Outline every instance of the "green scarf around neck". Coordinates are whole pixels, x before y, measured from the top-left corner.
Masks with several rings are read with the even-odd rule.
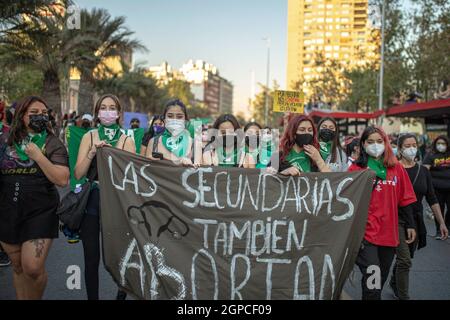
[[[189,139],[189,135],[188,131],[184,130],[179,136],[175,137],[172,136],[168,130],[165,130],[162,136],[162,143],[167,150],[176,156],[180,158],[186,157],[188,153]]]
[[[285,159],[292,165],[298,168],[301,172],[305,172],[306,173],[311,172],[311,161],[310,159],[303,150],[299,152],[296,152],[293,148]]]
[[[332,144],[333,142],[331,141],[329,142],[320,142],[320,152],[323,160],[326,161],[330,155],[331,154]]]
[[[238,163],[238,152],[237,148],[233,148],[233,149],[231,153],[227,153],[223,147],[221,147],[217,149],[217,154],[219,162],[219,166],[222,167],[235,167]]]
[[[33,134],[29,133],[27,137],[18,144],[16,143],[14,144],[16,151],[17,155],[18,155],[20,160],[25,161],[29,160],[29,158],[25,152],[25,148],[30,142],[33,143],[42,151],[44,150],[45,144],[47,137],[47,131],[44,130],[42,133],[37,134]]]
[[[368,162],[368,166],[371,170],[375,171],[377,177],[381,178],[383,181],[386,180],[387,174],[387,170],[385,166],[384,167],[383,159],[380,159],[378,160],[370,156],[369,155]]]
[[[116,146],[122,134],[120,127],[118,124],[114,124],[109,126],[105,126],[101,124],[98,128],[98,132],[100,140],[103,141],[107,142],[109,144],[114,147]]]

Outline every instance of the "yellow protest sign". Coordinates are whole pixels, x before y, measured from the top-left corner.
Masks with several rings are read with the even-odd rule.
[[[293,91],[285,91],[277,90],[274,97],[273,112],[285,112],[300,113],[304,113],[304,96],[303,92]]]

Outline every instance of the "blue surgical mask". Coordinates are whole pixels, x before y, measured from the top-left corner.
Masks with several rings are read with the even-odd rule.
[[[398,152],[398,148],[392,148],[394,155],[397,156]]]

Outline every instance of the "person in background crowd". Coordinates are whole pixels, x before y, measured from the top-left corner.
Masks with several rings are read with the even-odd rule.
[[[339,142],[339,131],[336,120],[330,117],[326,117],[321,119],[318,125],[319,131],[318,135],[319,139],[320,147],[320,151],[321,155],[325,162],[332,172],[346,172],[348,168],[347,161],[347,157]]]
[[[7,125],[6,116],[6,110],[5,104],[1,103],[0,104],[0,139],[6,139],[7,135],[9,131],[9,126]],[[11,262],[8,256],[0,245],[0,267],[8,266],[12,263]]]
[[[372,191],[368,214],[368,218],[364,238],[356,262],[362,273],[362,300],[380,300],[382,288],[388,277],[391,265],[395,255],[395,251],[400,241],[406,241],[408,245],[415,240],[415,233],[413,217],[413,205],[417,200],[407,172],[394,156],[388,137],[380,127],[369,126],[364,131],[360,139],[360,156],[349,169],[350,172],[367,169],[374,170],[376,178]],[[370,286],[370,277],[373,271],[367,269],[372,266],[378,266],[381,274],[380,286]],[[406,234],[401,233],[399,241],[398,214],[400,207],[408,221],[406,228]]]
[[[136,129],[140,128],[140,120],[138,118],[134,118],[130,120],[130,128],[132,129]]]
[[[17,299],[41,299],[45,290],[48,278],[45,268],[45,264],[53,239],[57,238],[59,223],[56,211],[59,204],[59,195],[55,186],[63,187],[67,185],[69,178],[68,157],[67,150],[61,142],[53,133],[49,124],[48,107],[45,101],[39,97],[32,96],[24,99],[18,104],[15,114],[12,127],[7,137],[0,138],[0,209],[0,243],[12,262],[14,284]]]
[[[245,133],[243,151],[241,154],[240,166],[246,168],[256,168],[259,161],[259,153],[261,139],[260,132],[262,128],[258,123],[254,122],[249,122],[244,128],[244,135]]]
[[[332,172],[323,159],[319,151],[320,147],[318,141],[316,129],[313,122],[309,117],[302,115],[297,115],[290,120],[282,137],[280,143],[280,161],[279,172],[284,175],[293,176],[298,176],[302,173],[315,172]]]
[[[123,114],[123,112],[119,99],[115,96],[111,94],[106,94],[98,99],[95,105],[94,113],[95,121],[101,123],[96,130],[92,130],[88,133],[84,135],[81,141],[77,160],[74,172],[75,178],[79,180],[84,177],[92,179],[94,183],[88,199],[84,217],[79,231],[83,246],[85,266],[85,282],[87,294],[89,300],[99,300],[99,274],[100,250],[100,216],[101,212],[100,203],[100,193],[98,183],[98,176],[96,156],[97,150],[104,146],[109,146],[130,152],[135,154],[135,146],[133,140],[121,132],[120,124]],[[123,292],[119,290],[120,297],[117,298],[123,297]]]
[[[398,142],[399,153],[398,157],[401,163],[407,172],[413,186],[417,201],[414,205],[414,217],[417,228],[417,240],[408,245],[405,240],[405,236],[407,233],[406,226],[407,222],[403,212],[400,209],[399,216],[399,233],[400,243],[396,250],[396,258],[390,283],[395,295],[401,300],[409,300],[409,271],[412,265],[412,259],[416,248],[418,250],[426,246],[426,228],[423,217],[423,210],[422,201],[425,196],[439,223],[442,236],[444,240],[448,237],[448,231],[443,220],[437,198],[436,198],[430,173],[426,168],[417,163],[418,142],[415,134],[404,134],[399,137]]]
[[[11,107],[5,111],[5,117],[6,125],[10,127],[12,125],[14,114],[15,108]]]
[[[80,115],[76,115],[74,118],[74,125],[81,128],[82,126],[82,119]]]
[[[154,137],[162,134],[165,130],[164,117],[163,115],[154,115],[151,120],[148,132],[144,135],[142,142],[140,153],[143,156],[147,155],[146,154],[147,146],[150,140]]]
[[[433,184],[442,214],[445,218],[445,223],[448,229],[450,226],[450,157],[449,141],[448,137],[441,135],[436,138],[433,142],[431,151],[424,158],[423,165],[429,169],[431,174]],[[436,229],[436,240],[442,239],[442,235],[440,231],[440,227],[438,219],[435,219]]]
[[[359,145],[360,140],[358,137],[354,137],[350,136],[345,139],[345,144],[346,152],[348,159],[348,160],[347,164],[349,168],[359,157],[360,152]]]
[[[87,113],[81,117],[81,127],[85,129],[89,129],[93,127],[93,120],[94,120],[92,115]]]
[[[187,129],[187,123],[189,119],[186,106],[178,99],[173,99],[166,104],[163,115],[165,125],[165,129],[161,135],[154,136],[149,142],[146,149],[146,157],[147,157],[153,160],[169,160],[178,165],[191,166],[193,165],[193,141]]]
[[[209,135],[209,129],[208,125],[202,125],[202,151],[210,141],[211,137]]]
[[[391,138],[390,136],[390,142],[392,150],[395,156],[399,155],[398,154],[398,148],[397,144],[398,138],[396,136],[392,136]]]
[[[240,153],[241,151],[239,147],[240,143],[240,138],[238,132],[240,128],[239,122],[237,120],[232,114],[224,114],[217,118],[213,125],[214,133],[209,144],[207,144],[203,153],[203,165],[209,166],[232,167],[239,167]]]

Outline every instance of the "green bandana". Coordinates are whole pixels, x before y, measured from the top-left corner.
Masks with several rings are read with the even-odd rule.
[[[217,148],[217,153],[219,161],[219,166],[222,167],[235,167],[238,163],[238,150],[234,147],[232,152],[227,154],[224,148],[219,148],[218,150]]]
[[[189,139],[189,135],[188,131],[184,130],[179,136],[175,137],[172,136],[168,130],[165,130],[162,136],[162,142],[165,148],[173,154],[179,158],[186,157],[188,152]]]
[[[386,180],[387,175],[387,171],[386,168],[383,163],[383,159],[377,160],[372,157],[369,156],[368,163],[368,167],[374,171],[375,171],[376,175],[377,176],[383,180],[383,181]]]
[[[109,144],[114,147],[116,146],[122,134],[122,133],[118,124],[114,124],[110,126],[108,126],[100,125],[98,128],[98,132],[100,140],[103,141],[107,142]]]
[[[262,147],[259,153],[259,157],[258,162],[256,165],[256,168],[259,169],[266,168],[270,162],[272,154],[272,146],[270,143],[265,146]]]
[[[322,159],[326,161],[330,155],[331,154],[332,142],[320,142],[320,151],[322,158]]]
[[[27,145],[31,142],[35,144],[43,153],[44,151],[45,144],[47,137],[47,133],[45,130],[41,133],[37,134],[28,134],[28,138],[27,136],[20,144],[14,143],[15,147],[17,155],[18,155],[20,160],[25,161],[29,160],[29,158],[25,152],[25,149]]]
[[[305,173],[311,172],[311,164],[310,159],[303,150],[299,152],[296,152],[293,148],[285,159],[292,165],[296,167],[302,172],[307,172]]]

